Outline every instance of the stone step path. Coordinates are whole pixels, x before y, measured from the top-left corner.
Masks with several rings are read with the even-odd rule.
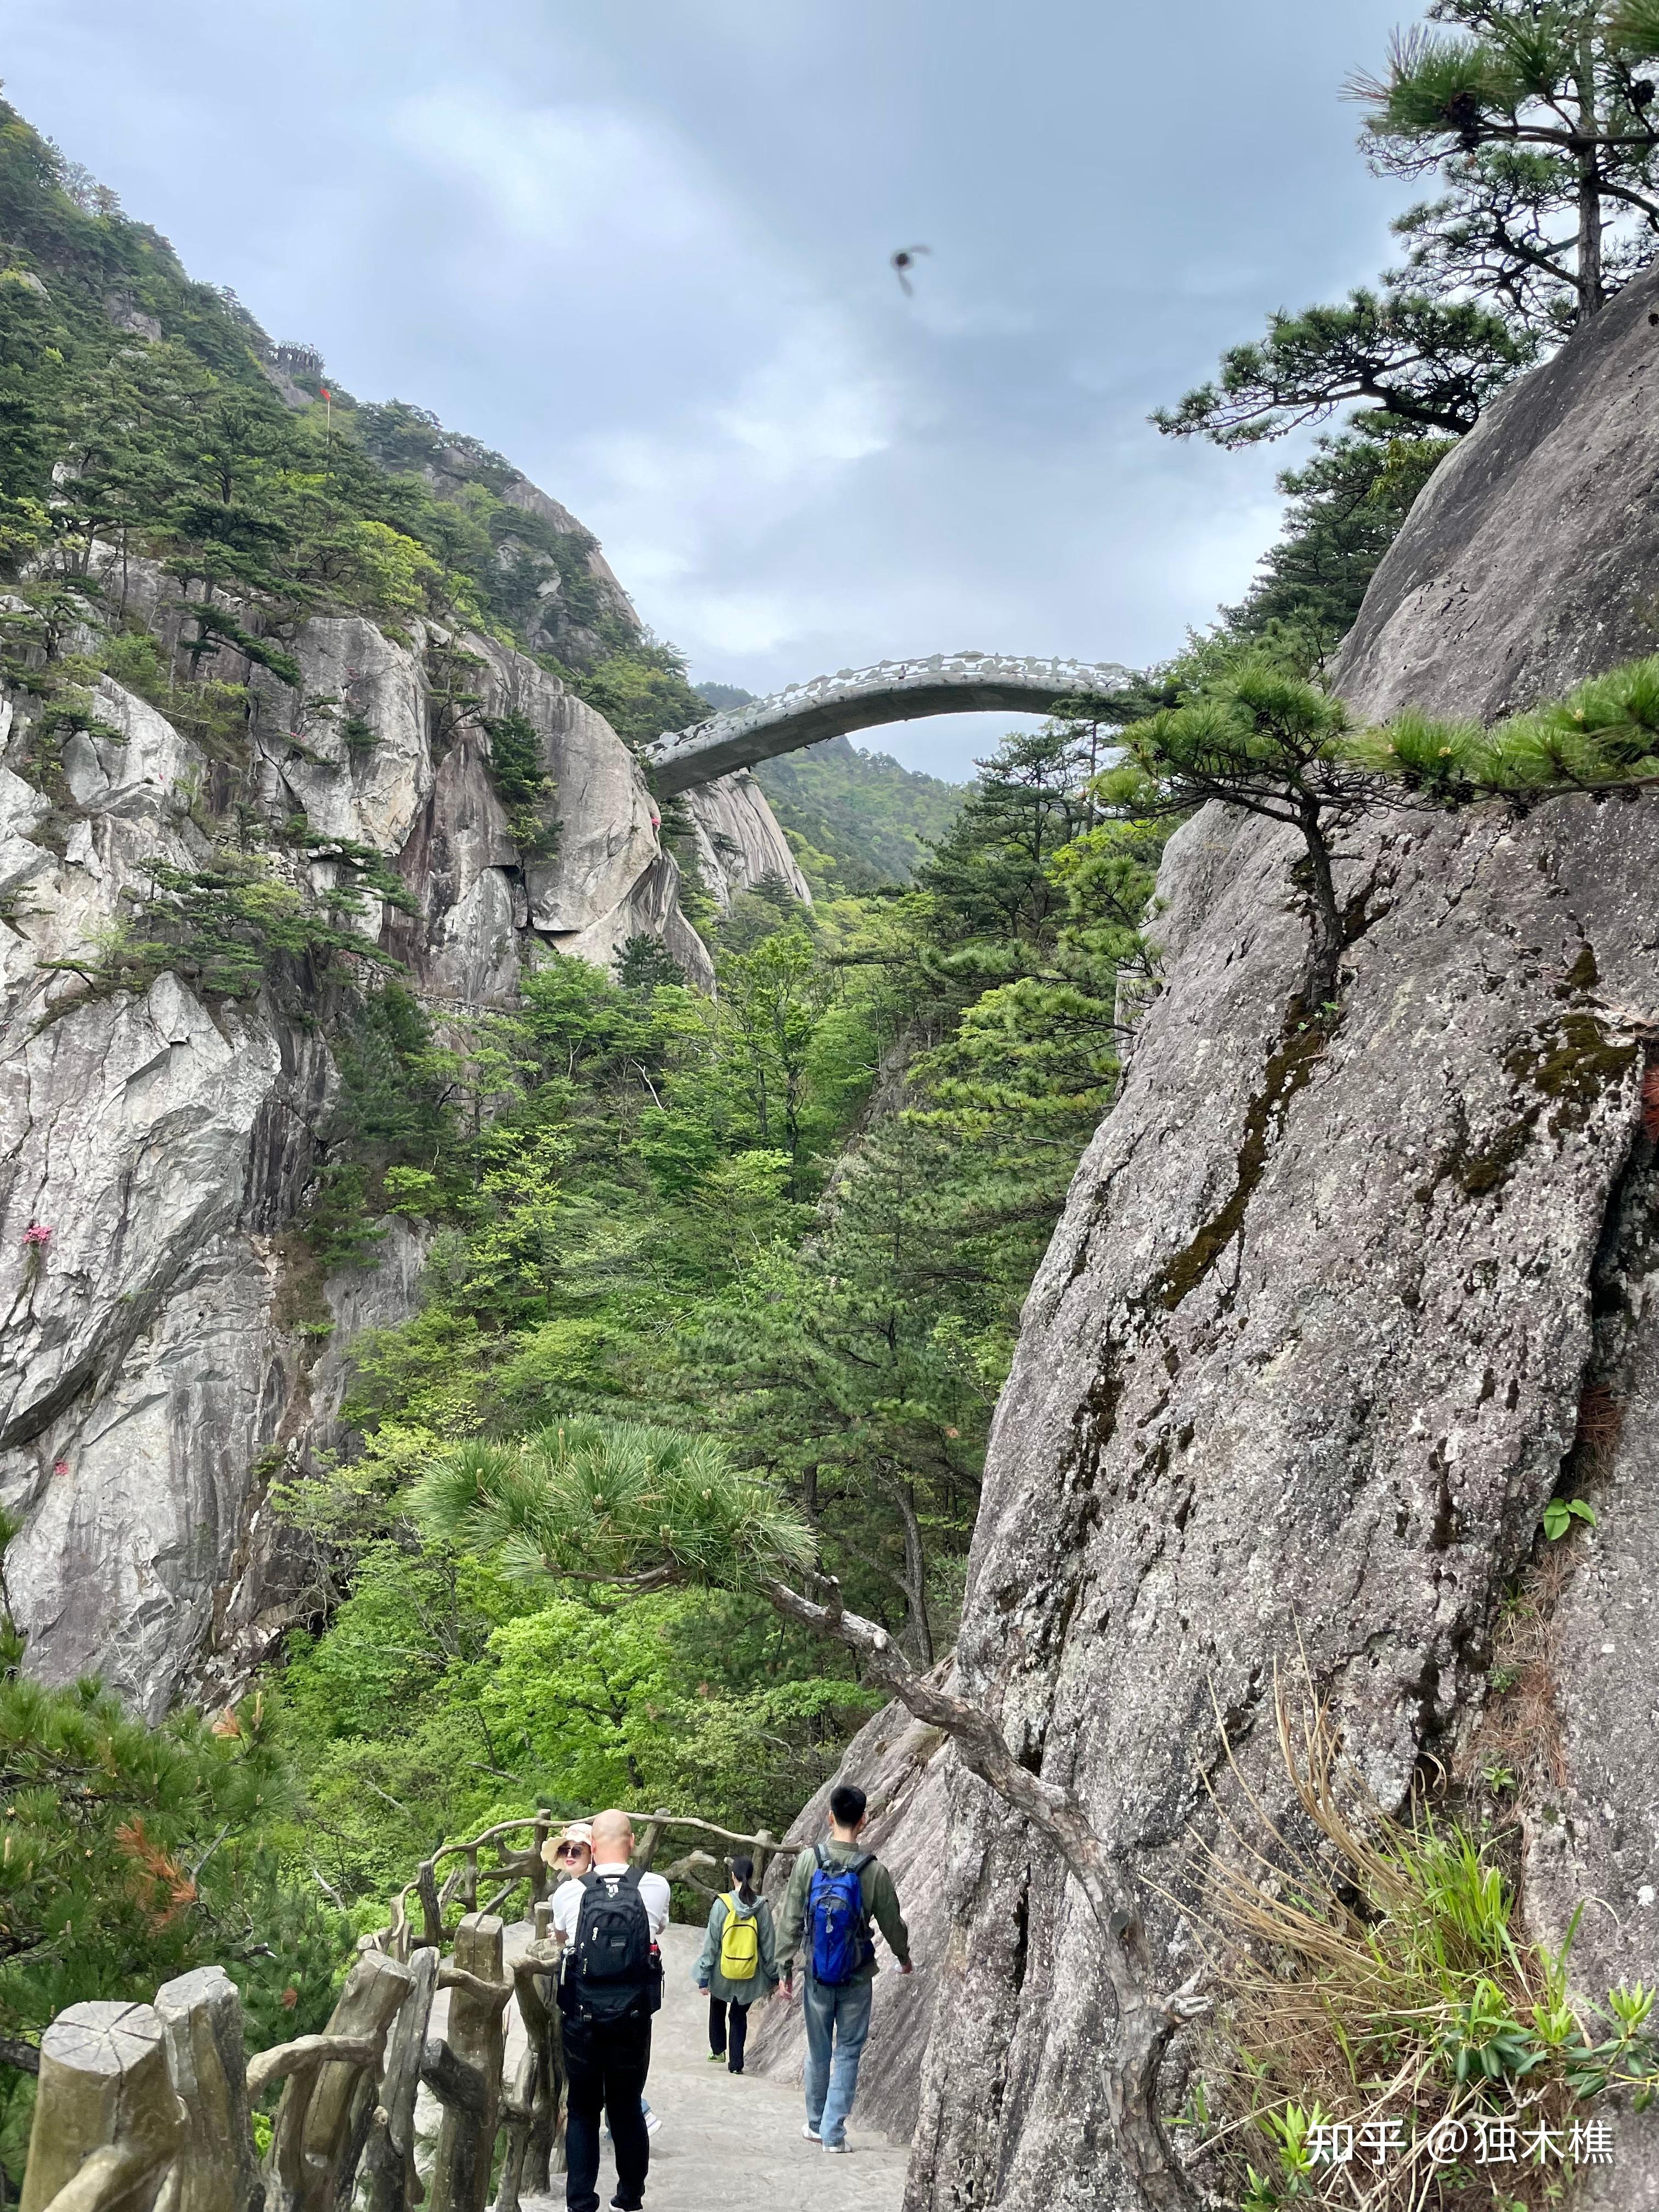
[[[801,2137],[804,2108],[798,2082],[747,2072],[737,2077],[707,2059],[707,1999],[692,1986],[691,1971],[702,1942],[699,1929],[672,1925],[662,1938],[665,1972],[664,2006],[655,2020],[647,2100],[663,2124],[652,2138],[646,2212],[778,2212],[778,2207],[809,2206],[821,2196],[839,2212],[899,2212],[908,2151],[859,2127],[856,2107],[848,2132],[849,2153],[830,2154]],[[525,2198],[523,2212],[564,2212],[562,2187],[553,2196]],[[603,2204],[616,2192],[615,2168],[607,2146],[598,2184]]]

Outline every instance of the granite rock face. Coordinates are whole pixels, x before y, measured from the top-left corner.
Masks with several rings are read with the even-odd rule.
[[[1523,1776],[1522,1914],[1552,1944],[1587,1897],[1573,1966],[1583,1995],[1659,1972],[1659,1784],[1652,1755],[1659,1548],[1659,1188],[1650,1066],[1659,1013],[1659,798],[1389,817],[1346,841],[1339,876],[1353,927],[1334,1023],[1304,1022],[1309,928],[1286,832],[1209,807],[1170,842],[1161,881],[1164,990],[1144,1012],[1121,1099],[1085,1155],[1030,1297],[991,1443],[957,1662],[1029,1764],[1073,1785],[1139,1881],[1152,1946],[1171,1987],[1199,1962],[1192,1927],[1158,1892],[1192,1896],[1189,1831],[1217,1832],[1207,1781],[1247,1833],[1257,1825],[1223,1757],[1224,1728],[1245,1780],[1270,1814],[1286,1799],[1271,1715],[1274,1681],[1308,1670],[1376,1796],[1398,1807],[1426,1760],[1467,1778],[1514,1715],[1489,1680],[1504,1596],[1525,1569],[1537,1600]],[[1345,694],[1368,717],[1407,704],[1490,718],[1655,645],[1659,274],[1644,278],[1495,410],[1437,475],[1376,576],[1339,671]],[[1124,2208],[1138,2202],[1114,2157],[1098,2058],[1112,2038],[1089,1917],[1043,1852],[977,1784],[953,1771],[945,1953],[907,2200],[910,2212],[972,2206]],[[1615,2168],[1580,2200],[1606,2208],[1659,2204],[1659,2129],[1626,2114]],[[1542,1506],[1559,1488],[1592,1500],[1601,1518],[1551,1550],[1538,1540]]]
[[[106,734],[70,736],[51,797],[33,781],[27,702],[0,698],[0,1500],[23,1518],[9,1579],[37,1672],[57,1680],[98,1668],[153,1716],[177,1696],[233,1690],[284,1626],[296,1568],[263,1496],[272,1474],[303,1472],[337,1413],[350,1335],[411,1312],[422,1251],[402,1224],[386,1224],[378,1266],[315,1285],[335,1322],[325,1350],[300,1328],[296,1286],[312,1264],[293,1231],[329,1145],[337,1078],[327,1041],[350,995],[334,972],[242,1001],[204,1000],[169,971],[143,993],[98,996],[54,963],[81,958],[149,887],[148,862],[199,868],[210,854],[213,817],[247,797],[273,826],[303,814],[312,844],[271,846],[289,882],[321,892],[343,871],[322,839],[373,848],[398,870],[415,900],[412,915],[374,901],[354,925],[397,957],[435,1019],[512,1005],[526,964],[573,954],[608,968],[630,936],[659,935],[695,982],[713,983],[708,951],[678,911],[677,872],[638,766],[605,720],[534,662],[490,638],[452,638],[416,623],[398,639],[359,617],[313,619],[294,640],[297,688],[227,654],[217,672],[247,684],[256,702],[239,778],[149,702],[105,678],[94,702]],[[489,771],[490,721],[520,715],[538,733],[557,826],[544,857],[521,856]],[[137,561],[105,577],[110,597],[172,650],[188,621],[175,587],[155,568]],[[784,843],[757,793],[741,803],[752,850]]]
[[[1364,919],[1348,951],[1340,1018],[1329,1037],[1300,1024],[1308,944],[1284,834],[1206,811],[1179,833],[1165,862],[1167,987],[1146,1018],[1120,1103],[1087,1152],[1032,1293],[993,1437],[958,1658],[966,1680],[998,1706],[1021,1756],[1079,1790],[1098,1828],[1139,1872],[1155,1946],[1172,1987],[1197,1965],[1191,1929],[1149,1887],[1183,1891],[1188,1827],[1213,1822],[1204,1776],[1230,1801],[1217,1714],[1264,1804],[1285,1798],[1270,1714],[1273,1675],[1307,1663],[1376,1796],[1398,1807],[1425,1753],[1456,1770],[1483,1709],[1497,1607],[1559,1481],[1598,1364],[1597,1286],[1623,1237],[1639,1341],[1653,1156],[1639,1106],[1646,1041],[1659,1017],[1659,960],[1647,886],[1659,857],[1659,799],[1628,805],[1560,800],[1516,824],[1501,810],[1390,822],[1346,860],[1344,889]],[[1015,1822],[958,1777],[948,1861],[951,1934],[913,2165],[911,2204],[1131,2205],[1109,2148],[1097,2053],[1109,2039],[1090,1917]],[[1632,1421],[1625,1499],[1583,1545],[1559,1627],[1565,1648],[1615,1647],[1585,1673],[1585,1713],[1563,1712],[1569,1832],[1621,1919],[1620,1972],[1652,1974],[1653,1764],[1609,1733],[1613,1667],[1641,1716],[1659,1702],[1640,1559],[1659,1486]],[[1545,1898],[1526,1903],[1558,1935]]]
[[[800,903],[811,904],[811,892],[757,782],[744,770],[689,790],[685,803],[693,823],[701,870],[722,913],[728,909],[734,896],[770,878],[782,883]]]
[[[1338,667],[1338,686],[1362,715],[1380,720],[1404,705],[1490,721],[1620,661],[1659,650],[1659,268],[1640,276],[1560,352],[1506,392],[1432,477],[1373,580]]]

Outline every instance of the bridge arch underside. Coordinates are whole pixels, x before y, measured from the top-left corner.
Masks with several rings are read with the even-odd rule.
[[[756,763],[833,737],[899,720],[988,710],[1043,714],[1067,699],[1106,694],[1127,681],[1127,671],[1113,667],[1090,671],[1090,680],[1034,681],[1030,677],[944,678],[933,683],[911,678],[889,687],[864,689],[772,702],[722,715],[682,735],[664,738],[647,752],[653,783],[663,796],[670,796]]]

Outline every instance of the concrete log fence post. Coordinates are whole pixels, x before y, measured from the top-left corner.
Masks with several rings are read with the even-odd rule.
[[[429,1858],[421,1863],[417,1871],[416,1883],[422,1914],[422,1930],[420,1943],[441,1948],[443,1938],[441,1910],[439,1902],[434,1860]]]
[[[196,1970],[161,1985],[155,1999],[172,2084],[184,2108],[185,2140],[176,2159],[167,2212],[255,2212],[264,2203],[264,2187],[252,2146],[242,2010],[239,1990],[222,1967],[212,1966]]]
[[[261,2054],[249,2067],[250,2090],[254,2094],[273,2079],[288,2077],[267,2157],[267,2212],[332,2212],[343,2191],[349,2200],[350,2178],[363,2148],[375,2108],[373,2094],[388,2030],[412,1987],[413,1972],[381,1952],[360,1953],[348,1975],[326,2032]]]
[[[485,2212],[500,2109],[505,2033],[502,2014],[514,1985],[503,1972],[503,1923],[495,1915],[469,1914],[459,1923],[452,1960],[440,1970],[439,1984],[451,1991],[447,2035],[426,2043],[422,2077],[444,2106],[428,2201],[434,2212]]]
[[[544,1856],[544,1850],[551,1832],[554,1819],[549,1808],[542,1807],[538,1809],[530,1850],[532,1861],[530,1901],[532,1918],[542,1901],[549,1896],[551,1886],[551,1875]]]
[[[163,2026],[151,2005],[99,2001],[76,2004],[59,2014],[42,2036],[39,2080],[21,2212],[151,2212],[185,2136],[179,2104],[168,2072]]]
[[[362,2212],[410,2212],[421,2196],[414,2161],[416,2102],[432,2002],[436,1988],[441,1958],[434,1948],[422,1947],[410,1962],[411,1984],[388,2037],[380,2093],[362,2163]]]
[[[657,1808],[646,1826],[643,1836],[637,1845],[633,1863],[636,1870],[641,1873],[650,1870],[665,1828],[672,1817],[667,1808]]]
[[[553,2148],[562,2100],[562,2055],[556,2014],[550,2001],[561,1956],[558,1948],[547,1940],[534,1943],[515,1963],[513,1970],[520,2014],[526,2027],[526,2046],[512,2080],[504,2088],[502,2107],[507,2136],[493,2212],[520,2212],[521,2193],[543,2194],[549,2189]]]

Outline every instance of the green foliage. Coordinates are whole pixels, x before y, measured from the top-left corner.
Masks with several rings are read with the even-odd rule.
[[[130,554],[148,553],[193,591],[190,675],[228,651],[292,684],[297,674],[283,640],[295,619],[322,606],[358,610],[394,625],[413,616],[501,629],[529,649],[562,653],[574,662],[633,651],[638,630],[620,592],[593,571],[592,538],[524,498],[523,479],[498,455],[401,403],[361,409],[335,384],[331,426],[319,404],[296,411],[283,404],[267,371],[271,343],[234,296],[190,282],[164,240],[123,215],[114,196],[81,187],[55,150],[0,103],[0,219],[13,264],[0,275],[0,563],[9,574],[42,557],[60,574],[89,577],[99,544],[118,555],[103,583],[116,620],[125,615]],[[160,324],[160,341],[136,338],[112,318],[110,301]]]
[[[625,990],[647,994],[660,987],[673,987],[684,983],[684,973],[668,951],[660,936],[637,934],[625,940],[616,970],[619,985]]]
[[[499,1553],[510,1574],[529,1580],[551,1576],[647,1588],[670,1583],[734,1590],[811,1566],[816,1551],[807,1524],[779,1495],[757,1478],[735,1471],[719,1441],[644,1424],[573,1420],[507,1445],[462,1444],[416,1486],[411,1508],[424,1527],[487,1556]]]
[[[965,796],[963,788],[905,769],[889,756],[856,748],[844,737],[836,737],[798,752],[758,764],[754,774],[817,895],[857,894],[911,880],[933,846],[949,831]]]
[[[1597,1526],[1598,1516],[1594,1508],[1584,1499],[1555,1498],[1547,1502],[1542,1516],[1542,1526],[1547,1538],[1553,1543],[1567,1534],[1575,1520],[1590,1527]]]
[[[21,1673],[24,1645],[0,1587],[0,2032],[31,2043],[64,2007],[87,1999],[149,1999],[160,1982],[204,1963],[222,1963],[241,1990],[250,2040],[258,2047],[322,2026],[349,1939],[342,1921],[283,1875],[268,1838],[289,1804],[287,1779],[273,1747],[264,1700],[256,1696],[210,1724],[187,1711],[150,1727],[95,1680],[48,1689]],[[0,2066],[0,2159],[19,2171],[28,2100],[13,2069]],[[0,1516],[0,1544],[9,1543],[15,1525]]]
[[[556,784],[544,767],[541,734],[527,719],[517,714],[486,719],[483,726],[489,739],[489,765],[492,780],[507,812],[509,828],[521,854],[527,859],[545,857],[556,845],[559,824],[550,818]]]
[[[586,672],[563,672],[577,693],[604,714],[619,737],[636,748],[663,733],[688,727],[707,718],[707,705],[688,682],[683,657],[672,647],[647,638],[622,646]]]
[[[1371,575],[1408,514],[1419,491],[1455,442],[1448,438],[1366,432],[1322,437],[1310,462],[1279,474],[1278,486],[1289,501],[1279,539],[1265,553],[1245,601],[1224,611],[1224,634],[1243,644],[1274,643],[1306,672],[1333,653],[1357,617]]]
[[[307,1778],[307,1819],[278,1834],[285,1854],[348,1897],[383,1901],[440,1838],[477,1831],[495,1814],[543,1802],[571,1814],[604,1802],[663,1804],[739,1825],[782,1826],[834,1769],[841,1745],[875,1702],[850,1680],[814,1672],[821,1663],[755,1601],[684,1590],[628,1600],[533,1591],[444,1545],[416,1555],[404,1532],[368,1548],[325,1637],[296,1638],[273,1700],[276,1738]]]
[[[1621,1984],[1595,2007],[1570,1992],[1565,1966],[1577,1917],[1559,1954],[1535,1940],[1522,1924],[1506,1858],[1513,1838],[1419,1811],[1408,1823],[1382,1815],[1343,1760],[1328,1717],[1316,1711],[1293,1717],[1282,1693],[1276,1697],[1280,1740],[1302,1821],[1279,1825],[1262,1858],[1208,1859],[1204,1922],[1224,1951],[1217,2014],[1199,2056],[1223,2174],[1247,2204],[1350,2203],[1349,2168],[1303,2156],[1319,2122],[1400,2124],[1397,2185],[1414,2195],[1434,2177],[1447,2212],[1492,2202],[1474,2160],[1433,2164],[1426,2145],[1437,2124],[1460,2122],[1472,2147],[1476,2120],[1506,2118],[1523,2131],[1547,2125],[1565,2144],[1569,2127],[1616,2087],[1644,2107],[1659,2089],[1659,2046],[1651,2027],[1653,1992]],[[1278,2154],[1267,2174],[1249,2164],[1251,2137]]]
[[[204,994],[241,999],[256,994],[286,963],[319,968],[342,958],[380,969],[395,964],[374,941],[348,925],[364,908],[360,880],[381,896],[407,895],[377,872],[378,856],[336,844],[326,850],[356,872],[315,901],[276,875],[267,860],[222,853],[210,867],[186,871],[155,860],[145,864],[152,890],[139,903],[135,919],[98,939],[86,953],[44,964],[82,975],[94,991],[143,991],[164,970],[177,972]]]
[[[1470,722],[1444,720],[1407,711],[1382,729],[1352,735],[1345,749],[1354,762],[1426,802],[1456,805],[1499,795],[1515,798],[1632,786],[1659,775],[1659,656],[1623,665],[1579,685],[1564,699],[1543,703],[1486,729]]]
[[[283,1686],[284,1738],[331,1832],[328,1877],[353,1896],[437,1835],[556,1785],[560,1757],[599,1756],[580,1719],[497,1726],[493,1682],[554,1626],[514,1628],[583,1585],[512,1589],[440,1543],[412,1557],[404,1504],[410,1487],[459,1447],[499,1473],[617,1424],[666,1434],[663,1449],[744,1470],[738,1503],[770,1500],[811,1537],[856,1605],[930,1659],[954,1620],[990,1412],[1012,1350],[1018,1309],[1082,1147],[1112,1093],[1118,966],[1145,969],[1137,929],[1162,833],[1103,818],[1085,787],[1099,732],[1073,726],[1035,750],[1022,738],[993,759],[935,890],[802,911],[764,886],[738,902],[718,938],[721,994],[714,1003],[687,989],[655,945],[635,948],[619,981],[567,958],[528,975],[517,1013],[474,1021],[445,1056],[396,984],[374,997],[341,1047],[343,1084],[328,1171],[343,1201],[313,1233],[344,1237],[383,1207],[425,1215],[436,1231],[418,1317],[356,1343],[348,1412],[360,1438],[343,1464],[281,1498],[313,1546],[319,1604],[335,1620]],[[858,1686],[741,1600],[702,1589],[674,1596],[677,1640],[744,1606],[744,1668],[702,1656],[673,1697],[641,1683],[605,1721],[604,1755],[714,1818],[789,1817],[866,1706]],[[325,1716],[351,1703],[327,1670],[362,1671],[369,1648],[428,1652],[406,1688],[337,1734]],[[556,1564],[587,1570],[620,1557],[590,1516]],[[380,1615],[419,1594],[423,1619],[466,1618],[434,1657],[429,1632]],[[489,1599],[443,1597],[459,1574],[489,1583]],[[884,1065],[890,1088],[870,1117],[871,1086]],[[671,1752],[646,1705],[672,1715]]]
[[[1392,288],[1378,292],[1359,287],[1343,305],[1272,314],[1265,340],[1233,346],[1223,356],[1219,379],[1188,392],[1175,409],[1156,410],[1152,419],[1163,432],[1179,436],[1202,434],[1226,447],[1250,444],[1326,419],[1344,403],[1362,402],[1389,422],[1416,432],[1456,437],[1472,427],[1486,401],[1528,363],[1534,349],[1497,314],[1468,301],[1441,301]]]
[[[1382,174],[1435,178],[1438,195],[1407,210],[1393,225],[1407,248],[1406,264],[1339,303],[1271,315],[1265,338],[1227,349],[1218,375],[1152,417],[1164,432],[1239,447],[1323,421],[1346,404],[1358,406],[1346,431],[1279,483],[1295,504],[1245,606],[1227,611],[1223,636],[1260,642],[1280,632],[1307,673],[1334,648],[1353,619],[1369,576],[1431,469],[1498,392],[1652,258],[1659,229],[1659,109],[1643,68],[1659,49],[1659,17],[1649,0],[1606,9],[1593,0],[1431,0],[1429,23],[1395,38],[1384,71],[1357,77],[1348,89],[1367,106],[1365,151]]]
[[[1656,52],[1651,11],[1643,1],[1607,9],[1596,0],[1438,0],[1428,14],[1449,32],[1420,27],[1393,40],[1385,70],[1358,78],[1352,89],[1367,106],[1365,147],[1381,173],[1411,177],[1438,172],[1443,197],[1407,211],[1395,227],[1410,243],[1408,274],[1442,296],[1452,290],[1495,301],[1508,319],[1542,337],[1554,337],[1598,310],[1611,290],[1651,257],[1659,214],[1659,116],[1638,66]]]

